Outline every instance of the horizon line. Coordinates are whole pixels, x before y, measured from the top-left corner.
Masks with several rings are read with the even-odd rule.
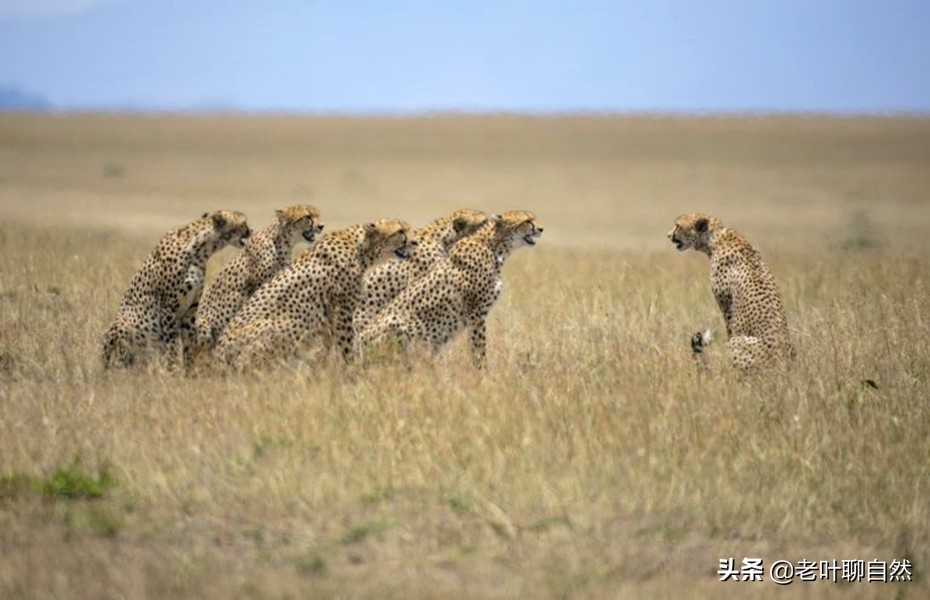
[[[154,117],[167,116],[190,117],[286,117],[375,119],[380,118],[397,118],[501,117],[552,118],[582,117],[591,118],[617,117],[628,118],[714,118],[802,117],[846,119],[851,118],[899,118],[922,119],[930,118],[930,110],[891,109],[873,110],[860,109],[848,110],[798,109],[695,109],[688,110],[658,109],[452,109],[278,109],[218,108],[135,108],[129,107],[107,108],[103,107],[77,108],[0,107],[0,114],[40,116],[133,116]]]

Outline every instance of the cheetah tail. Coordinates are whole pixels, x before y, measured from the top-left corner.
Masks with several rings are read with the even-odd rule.
[[[691,339],[691,349],[694,354],[700,354],[703,350],[703,349],[711,344],[715,338],[713,332],[709,329],[702,332],[698,332],[693,335]]]

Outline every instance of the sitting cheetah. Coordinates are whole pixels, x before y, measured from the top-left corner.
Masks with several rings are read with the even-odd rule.
[[[276,221],[258,232],[248,240],[243,250],[220,271],[210,287],[206,289],[199,305],[195,323],[198,351],[210,352],[226,326],[254,292],[281,270],[290,265],[293,247],[302,239],[313,245],[315,238],[324,228],[317,209],[310,205],[295,205],[276,211]]]
[[[360,331],[408,285],[426,273],[430,267],[446,255],[453,244],[464,237],[471,235],[487,222],[487,215],[482,211],[470,209],[459,209],[451,214],[440,218],[414,232],[418,245],[406,261],[388,261],[368,271],[363,279],[361,296],[353,320],[355,330]]]
[[[409,224],[396,220],[383,220],[376,223],[360,225],[326,235],[310,249],[258,290],[231,321],[218,341],[214,354],[217,359],[238,370],[257,365],[275,356],[290,355],[300,349],[306,339],[321,333],[337,343],[346,362],[352,359],[354,335],[352,320],[364,271],[392,255],[405,259],[416,243],[409,235]]]
[[[691,248],[709,255],[711,288],[724,317],[728,338],[727,346],[731,363],[737,368],[745,370],[774,363],[793,354],[784,307],[773,276],[763,262],[760,254],[742,235],[726,227],[718,219],[705,214],[695,213],[680,216],[667,236],[680,252]],[[711,341],[711,333],[707,331],[693,335],[691,342],[693,353],[701,368],[707,368],[701,352]]]
[[[117,316],[103,337],[101,348],[101,356],[104,367],[124,367],[147,362],[151,354],[167,358],[170,364],[176,360],[182,345],[183,328],[192,325],[198,301],[203,288],[206,263],[211,255],[231,242],[241,248],[251,233],[243,213],[231,211],[218,211],[204,214],[201,218],[188,225],[171,231],[164,236],[134,276],[121,302]]]
[[[505,258],[516,248],[535,245],[544,228],[537,226],[535,214],[523,211],[512,211],[494,217],[476,233],[455,243],[446,257],[442,259],[425,275],[403,290],[359,335],[359,346],[364,349],[391,340],[398,340],[405,349],[414,339],[431,343],[434,354],[460,330],[468,327],[473,360],[476,367],[481,368],[486,364],[486,317],[502,290],[501,270]]]

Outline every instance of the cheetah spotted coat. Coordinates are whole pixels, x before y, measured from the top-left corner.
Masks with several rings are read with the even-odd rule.
[[[321,334],[338,345],[344,359],[351,360],[354,336],[352,320],[364,272],[378,261],[396,255],[406,258],[415,241],[408,237],[411,228],[403,221],[383,220],[376,223],[357,226],[326,235],[310,249],[258,290],[232,320],[220,338],[214,353],[215,358],[237,370],[259,365],[275,357],[291,356],[300,349],[308,338]]]
[[[243,250],[220,271],[210,286],[206,289],[200,302],[196,317],[197,346],[199,351],[210,352],[228,323],[239,311],[253,293],[280,271],[290,265],[293,247],[302,240],[312,245],[316,235],[322,232],[324,226],[320,219],[319,211],[312,205],[295,205],[276,211],[276,221],[258,232],[247,241]]]
[[[712,292],[723,315],[728,337],[727,346],[731,363],[738,369],[745,370],[772,364],[793,354],[784,306],[774,278],[763,261],[759,252],[741,235],[710,215],[695,213],[680,216],[667,236],[680,251],[691,249],[707,254],[710,259],[710,279]]]
[[[486,317],[502,291],[501,269],[506,258],[516,248],[535,244],[544,229],[537,226],[534,214],[523,211],[513,211],[493,218],[476,233],[455,243],[448,256],[442,259],[424,276],[402,291],[360,334],[359,345],[362,350],[393,340],[398,340],[405,349],[413,341],[427,341],[435,353],[461,330],[467,327],[474,364],[480,368],[486,364]]]
[[[408,260],[402,261],[388,261],[369,270],[363,278],[361,294],[353,321],[355,330],[360,331],[409,284],[425,274],[436,263],[447,255],[449,250],[455,242],[474,233],[487,222],[487,215],[481,211],[470,209],[459,209],[451,214],[440,218],[415,232],[418,245],[412,252]]]
[[[194,321],[197,304],[203,288],[207,259],[230,242],[242,246],[251,233],[243,213],[231,211],[217,211],[212,213],[204,213],[203,217],[184,227],[172,231],[164,235],[132,279],[122,299],[116,317],[103,337],[101,345],[101,357],[104,367],[125,367],[135,364],[144,364],[154,357],[164,357],[171,365],[177,360]]]

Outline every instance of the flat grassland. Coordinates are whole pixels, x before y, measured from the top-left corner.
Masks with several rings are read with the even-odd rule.
[[[399,119],[73,115],[4,116],[0,128],[0,597],[508,597],[777,596],[929,597],[930,582],[930,119],[915,118],[746,117],[742,118],[449,116]],[[134,271],[163,232],[218,207],[245,211],[254,227],[270,222],[274,208],[305,200],[318,205],[329,230],[380,217],[404,217],[417,226],[456,207],[533,210],[546,230],[538,247],[515,252],[505,267],[504,292],[490,319],[488,371],[474,373],[460,337],[433,364],[381,365],[350,374],[330,360],[293,362],[262,373],[189,378],[165,372],[103,372],[96,345]],[[722,343],[710,348],[715,373],[699,378],[689,358],[689,334],[723,324],[708,289],[706,256],[676,252],[664,236],[678,213],[709,211],[746,235],[761,251],[782,288],[799,357],[790,372],[740,378],[725,368]],[[914,581],[890,583],[793,582],[786,590],[770,581],[768,567],[779,560],[911,560]],[[718,582],[719,559],[763,558],[764,582]],[[226,249],[210,262],[211,274],[233,253]]]

